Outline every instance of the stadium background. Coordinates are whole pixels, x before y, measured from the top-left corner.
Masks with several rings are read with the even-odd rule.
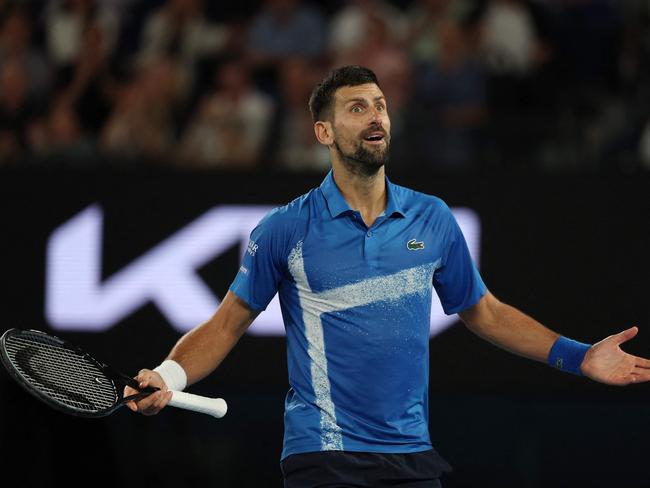
[[[102,275],[105,279],[212,207],[228,204],[282,204],[321,182],[325,169],[321,149],[295,135],[298,127],[309,126],[305,90],[331,66],[348,59],[376,68],[395,101],[394,156],[388,172],[394,182],[443,197],[450,206],[469,207],[481,217],[481,273],[494,294],[570,337],[592,342],[635,324],[641,332],[625,349],[636,354],[650,356],[650,323],[646,296],[649,200],[647,121],[648,3],[640,1],[430,2],[242,2],[228,6],[190,1],[122,2],[0,2],[0,241],[3,330],[14,326],[51,330],[44,311],[47,243],[54,230],[90,205],[100,204],[104,212]],[[621,389],[594,384],[497,350],[456,324],[431,340],[431,434],[435,447],[456,467],[444,486],[601,486],[650,487],[646,459],[648,385]],[[82,420],[62,415],[38,404],[2,373],[0,379],[0,464],[19,474],[18,486],[87,486],[87,475],[101,486],[282,486],[279,465],[283,400],[287,387],[284,339],[246,335],[216,373],[189,391],[227,398],[231,410],[222,421],[171,409],[151,419],[122,410],[103,420]],[[151,303],[103,331],[59,332],[126,372],[157,364],[180,335]],[[238,247],[234,246],[197,271],[216,296],[222,296],[238,267]],[[284,43],[264,53],[281,34],[268,32],[269,8],[283,9],[287,18],[306,7],[295,32],[321,32],[321,38]],[[162,13],[176,8],[177,19],[192,19],[192,28],[165,35]],[[404,16],[403,27],[389,35],[396,13]],[[416,19],[433,19],[409,37]],[[203,41],[182,42],[189,33],[204,33]],[[394,17],[382,27],[380,14],[385,11]]]

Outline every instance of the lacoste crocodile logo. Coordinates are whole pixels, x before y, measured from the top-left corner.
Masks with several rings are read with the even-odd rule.
[[[412,239],[407,242],[407,249],[412,251],[415,250],[419,250],[424,249],[424,242],[420,241],[419,242],[414,239]]]

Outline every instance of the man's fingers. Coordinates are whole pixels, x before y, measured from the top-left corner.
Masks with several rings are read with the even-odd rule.
[[[137,402],[138,411],[145,415],[152,415],[158,413],[158,409],[157,405],[163,392],[162,391],[158,391],[142,399]]]
[[[160,410],[166,407],[173,395],[171,391],[161,391],[161,398],[156,407]]]
[[[159,388],[163,390],[167,390],[166,385],[158,373],[148,369],[142,369],[134,379],[138,382],[140,389],[144,388],[149,387]]]
[[[154,372],[150,370],[142,369],[135,378],[138,383],[140,388],[145,388],[149,386],[154,380]]]
[[[616,334],[613,337],[614,341],[619,345],[633,338],[637,335],[638,331],[638,327],[635,326]]]
[[[157,414],[161,409],[165,407],[171,398],[171,392],[168,392],[165,384],[159,374],[151,370],[145,369],[139,371],[138,375],[134,378],[137,383],[140,390],[144,389],[148,387],[154,388],[158,388],[159,390],[145,397],[135,401],[126,402],[127,407],[134,411],[148,416]],[[139,393],[139,390],[126,386],[124,392],[124,397]]]
[[[154,415],[167,406],[172,397],[172,392],[168,391],[167,387],[161,377],[158,373],[148,369],[142,369],[134,378],[137,383],[140,390],[144,389],[148,387],[157,388],[158,390],[138,400],[126,402],[127,407],[133,411],[148,416]],[[124,390],[124,397],[139,393],[139,390],[126,386]]]
[[[630,375],[631,384],[632,383],[639,383],[646,382],[650,381],[650,371],[646,370],[638,370],[638,369]]]
[[[172,394],[171,392],[165,391],[160,390],[150,395],[140,402],[139,401],[138,409],[141,413],[148,416],[157,414],[166,406],[171,398]]]
[[[130,396],[138,393],[138,390],[136,390],[128,386],[127,385],[124,389],[123,394],[123,398],[126,398]],[[138,409],[136,402],[132,401],[126,402],[126,406],[133,411],[136,412]]]
[[[643,358],[638,357],[634,357],[635,362],[635,366],[638,368],[649,369],[650,371],[650,360]]]

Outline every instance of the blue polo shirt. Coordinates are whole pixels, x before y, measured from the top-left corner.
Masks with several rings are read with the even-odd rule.
[[[472,261],[463,236],[451,212],[442,200],[393,184],[387,179],[387,208],[368,229],[358,211],[351,210],[336,185],[331,171],[320,186],[284,206],[272,210],[254,229],[240,269],[229,289],[255,310],[263,310],[278,292],[287,336],[288,371],[290,388],[285,401],[285,431],[282,458],[295,453],[331,450],[400,453],[423,451],[431,448],[428,427],[429,336],[432,284],[447,314],[459,312],[476,303],[487,291]]]

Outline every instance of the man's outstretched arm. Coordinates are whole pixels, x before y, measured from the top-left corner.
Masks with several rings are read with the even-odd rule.
[[[566,348],[566,339],[517,309],[500,301],[489,292],[473,306],[459,313],[459,315],[468,328],[482,338],[510,352],[542,362],[548,362],[550,354],[562,356]],[[650,381],[650,360],[634,356],[623,351],[619,345],[632,338],[639,332],[636,326],[619,333],[608,337],[587,348],[584,344],[583,357],[578,348],[568,353],[576,353],[581,360],[577,366],[580,373],[598,382],[614,385],[622,385]]]
[[[257,313],[252,310],[239,298],[229,291],[215,313],[210,319],[191,330],[181,337],[172,349],[167,359],[175,362],[172,369],[172,373],[178,372],[184,376],[182,383],[189,385],[198,381],[208,375],[218,367],[256,317]],[[128,407],[145,415],[154,415],[167,405],[172,394],[165,390],[173,385],[167,385],[159,373],[153,370],[142,369],[136,378],[142,388],[149,386],[161,388],[161,390],[137,402],[128,402]],[[136,392],[128,387],[125,390],[125,396]]]

